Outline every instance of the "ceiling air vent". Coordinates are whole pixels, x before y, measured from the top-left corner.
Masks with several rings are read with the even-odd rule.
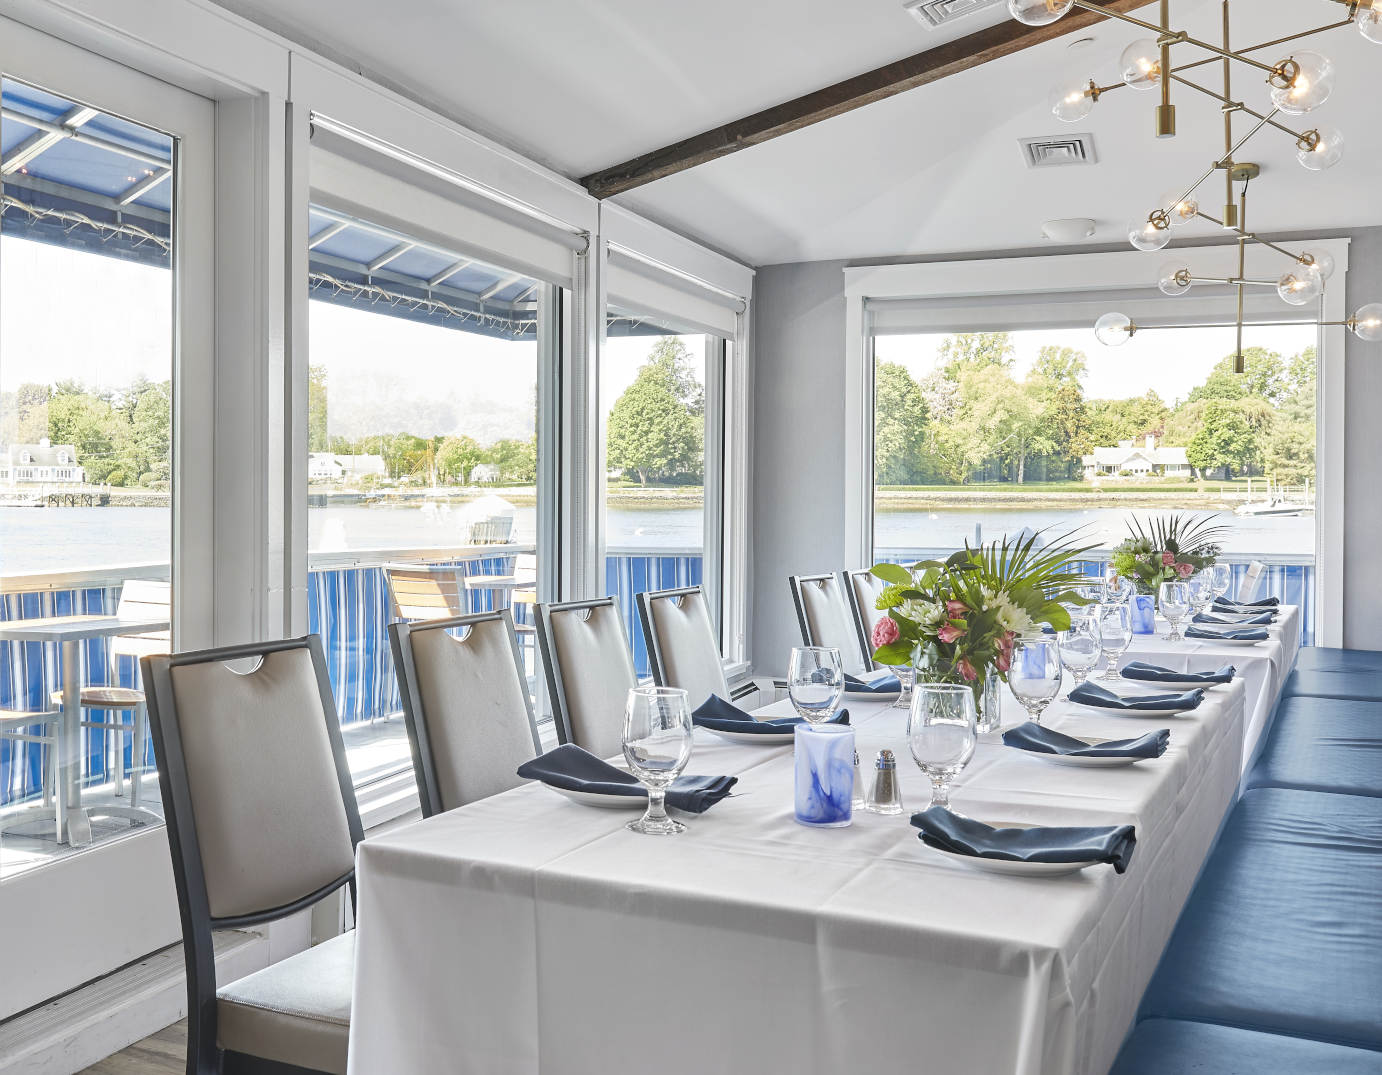
[[[923,25],[932,29],[945,25],[955,20],[972,14],[999,6],[1003,0],[906,0],[903,7]]]
[[[1092,134],[1077,134],[1021,139],[1020,143],[1025,161],[1032,168],[1098,163]]]

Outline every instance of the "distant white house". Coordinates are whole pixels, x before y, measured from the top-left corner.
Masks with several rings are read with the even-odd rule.
[[[0,450],[0,485],[11,487],[28,484],[39,485],[79,485],[85,483],[85,470],[77,462],[76,448],[71,445],[52,445],[46,437],[35,444],[15,444]]]
[[[480,463],[472,468],[469,475],[469,483],[473,485],[495,483],[501,479],[501,469],[496,463]]]
[[[1155,435],[1148,435],[1140,446],[1135,440],[1120,441],[1117,447],[1097,447],[1092,454],[1082,456],[1085,481],[1107,476],[1142,477],[1154,475],[1185,478],[1193,475],[1184,447],[1157,446]]]
[[[374,475],[382,478],[387,476],[387,470],[382,456],[370,454],[352,455],[332,453],[309,453],[308,464],[308,481],[346,481],[357,480],[368,475]]]

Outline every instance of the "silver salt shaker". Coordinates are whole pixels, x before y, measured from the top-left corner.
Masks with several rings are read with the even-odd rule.
[[[891,750],[881,749],[877,757],[873,785],[864,804],[866,810],[885,815],[897,815],[904,811],[897,777],[895,756]]]

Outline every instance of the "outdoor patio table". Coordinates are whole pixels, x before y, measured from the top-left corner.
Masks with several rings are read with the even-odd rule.
[[[63,617],[20,619],[0,622],[0,641],[56,644],[61,646],[62,702],[57,751],[58,773],[55,783],[53,807],[34,807],[28,820],[53,815],[58,842],[65,840],[73,846],[82,846],[91,842],[90,820],[81,804],[81,643],[89,639],[169,630],[169,619],[124,618],[113,615],[75,615]],[[141,818],[151,816],[149,812],[129,807],[109,807],[110,813]]]

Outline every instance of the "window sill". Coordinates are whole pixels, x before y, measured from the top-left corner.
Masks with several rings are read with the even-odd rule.
[[[413,773],[411,769],[377,781],[357,791],[357,799],[362,827],[367,835],[371,830],[420,811],[420,804]]]

